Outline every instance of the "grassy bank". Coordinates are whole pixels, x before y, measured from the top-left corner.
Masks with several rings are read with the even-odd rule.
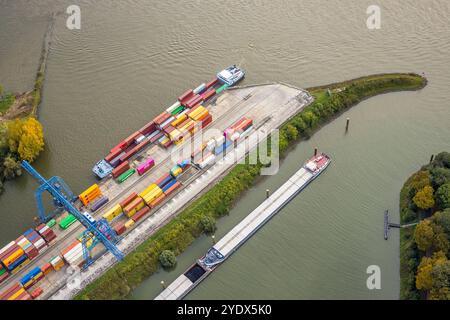
[[[260,173],[261,165],[239,164],[209,191],[191,204],[169,223],[159,230],[122,261],[116,265],[77,295],[74,299],[124,299],[138,285],[157,270],[159,254],[164,250],[168,249],[178,254],[184,250],[203,232],[202,219],[206,217],[217,219],[226,214],[243,193],[257,181]],[[407,90],[418,90],[426,85],[426,79],[414,74],[386,74],[364,77],[340,83],[309,89],[315,98],[314,102],[286,123],[280,129],[280,155],[285,154],[291,146],[300,141],[308,138],[323,125],[330,121],[347,109],[372,96],[389,92]]]
[[[450,262],[447,258],[450,253],[450,153],[442,152],[430,163],[424,166],[406,181],[400,193],[400,216],[402,224],[420,222],[417,226],[400,230],[400,273],[401,279],[400,298],[404,300],[431,299],[450,300]]]

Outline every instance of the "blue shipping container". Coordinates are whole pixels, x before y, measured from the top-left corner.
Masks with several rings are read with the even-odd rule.
[[[29,258],[24,254],[24,255],[19,258],[10,265],[7,269],[10,271],[14,270],[15,268],[19,266]]]
[[[164,189],[162,188],[174,178],[170,175],[169,175],[159,184],[157,185],[162,189]]]
[[[42,272],[40,268],[38,267],[36,267],[33,269],[20,280],[20,283],[23,285],[27,283],[31,280],[37,275]]]
[[[177,182],[176,179],[173,179],[173,180],[166,184],[162,189],[163,192],[165,192]]]

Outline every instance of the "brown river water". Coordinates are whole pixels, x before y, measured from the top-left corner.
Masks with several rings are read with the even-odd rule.
[[[422,91],[387,94],[367,100],[324,127],[309,140],[298,144],[283,161],[278,175],[264,178],[242,197],[230,214],[219,222],[216,238],[220,238],[264,200],[266,188],[275,190],[310,156],[315,145],[334,159],[326,172],[297,197],[186,298],[191,299],[274,298],[297,299],[399,299],[399,234],[394,229],[388,242],[383,239],[383,211],[388,208],[397,222],[399,190],[408,176],[429,160],[431,154],[450,149],[450,23],[450,2],[444,0],[428,1],[377,1],[381,9],[381,30],[369,30],[366,25],[368,1],[332,0],[298,1],[294,0],[164,1],[127,0],[119,1],[50,1],[0,0],[0,82],[7,90],[24,91],[32,87],[43,38],[50,12],[59,12],[48,62],[44,96],[39,116],[45,128],[46,150],[34,165],[44,176],[60,175],[78,193],[95,181],[90,168],[117,142],[170,105],[180,93],[207,80],[220,69],[233,63],[239,63],[248,72],[244,84],[281,81],[305,88],[375,73],[392,72],[424,72],[430,83]],[[37,185],[27,174],[6,186],[6,191],[0,198],[0,243],[5,244],[31,225],[36,212],[33,192]],[[153,299],[161,290],[160,281],[171,282],[213,244],[209,237],[201,237],[179,257],[176,269],[170,272],[160,271],[134,291],[132,299]],[[65,9],[71,4],[81,5],[82,30],[67,30]],[[370,264],[381,267],[381,290],[368,290],[366,269]],[[350,132],[345,134],[345,120],[351,117]]]

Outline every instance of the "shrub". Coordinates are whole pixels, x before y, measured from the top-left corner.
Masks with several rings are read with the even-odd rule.
[[[159,261],[162,267],[166,269],[169,269],[175,267],[177,260],[175,254],[170,250],[165,250],[163,251],[162,251],[159,257]]]

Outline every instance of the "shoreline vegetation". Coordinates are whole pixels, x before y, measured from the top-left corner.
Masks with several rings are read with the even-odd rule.
[[[0,84],[0,195],[3,194],[5,181],[12,180],[22,174],[20,163],[23,159],[33,163],[45,146],[43,131],[43,127],[37,118],[38,108],[41,102],[47,62],[55,20],[54,14],[50,21],[45,35],[37,72],[35,78],[33,90],[22,93],[3,92],[3,88]]]
[[[401,300],[417,300],[421,299],[442,300],[450,300],[450,256],[450,152],[442,152],[410,177],[403,186],[400,195],[400,218],[401,224],[418,223],[415,228],[400,228],[400,275],[401,279],[400,296]]]
[[[189,204],[177,216],[147,239],[132,252],[126,256],[124,260],[116,264],[105,273],[78,293],[74,298],[78,300],[99,299],[126,299],[134,289],[147,278],[157,271],[160,266],[160,256],[163,251],[170,250],[176,255],[180,254],[197,238],[204,233],[208,234],[215,229],[215,221],[228,213],[244,192],[257,182],[262,165],[259,163],[254,165],[246,164],[238,164],[208,191]],[[301,141],[307,139],[320,128],[353,106],[366,99],[381,94],[398,91],[410,91],[419,90],[425,87],[427,83],[426,77],[411,73],[394,73],[367,76],[352,80],[308,89],[315,98],[314,102],[289,120],[280,129],[280,138],[279,145],[281,158],[286,154],[289,148]]]

